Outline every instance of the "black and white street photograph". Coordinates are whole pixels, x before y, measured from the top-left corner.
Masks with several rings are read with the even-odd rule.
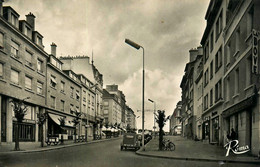
[[[0,167],[210,167],[260,167],[260,67],[260,52],[260,0],[0,0]]]

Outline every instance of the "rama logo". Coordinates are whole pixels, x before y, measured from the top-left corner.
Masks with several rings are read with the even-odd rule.
[[[230,141],[226,144],[224,146],[227,150],[226,157],[229,156],[230,149],[234,154],[242,154],[248,152],[250,150],[248,145],[239,147],[239,141],[237,140],[232,140]]]

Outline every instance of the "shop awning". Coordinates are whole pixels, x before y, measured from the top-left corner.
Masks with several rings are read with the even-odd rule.
[[[48,113],[48,114],[53,121],[58,125],[60,126],[60,120],[58,120],[64,117],[64,116],[52,114],[53,113]],[[69,127],[74,128],[73,118],[68,116],[65,118],[65,127]]]
[[[63,116],[53,114],[49,113],[48,112],[49,117],[58,125],[60,125],[60,121],[59,118],[60,120]]]
[[[65,122],[65,126],[72,127],[74,128],[73,118],[71,117],[66,117]]]

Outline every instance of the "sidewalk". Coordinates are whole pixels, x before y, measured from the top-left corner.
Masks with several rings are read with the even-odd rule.
[[[156,138],[151,140],[146,146],[144,151],[140,150],[136,152],[137,154],[145,156],[150,156],[162,158],[178,159],[183,160],[190,160],[207,161],[228,162],[249,163],[253,163],[260,164],[260,160],[247,154],[236,155],[232,152],[230,150],[229,156],[225,157],[226,153],[226,149],[220,146],[212,145],[198,141],[191,140],[184,138],[180,136],[166,136],[163,138],[167,138],[171,140],[175,145],[175,151],[159,151],[158,149],[159,137],[157,136]]]
[[[89,144],[94,143],[102,142],[111,140],[115,140],[121,138],[121,136],[117,137],[116,137],[105,139],[107,138],[103,138],[100,140],[94,140],[86,142],[80,142],[74,143],[74,141],[65,141],[63,145],[57,144],[59,145],[52,145],[48,146],[40,147],[40,142],[27,142],[29,143],[24,142],[21,144],[20,142],[20,151],[14,151],[14,143],[10,144],[1,144],[0,147],[0,156],[1,154],[18,153],[22,153],[39,152],[48,151],[50,150],[61,149],[63,148],[76,146]]]

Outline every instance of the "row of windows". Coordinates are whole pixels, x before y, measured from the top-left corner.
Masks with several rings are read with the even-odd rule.
[[[11,83],[12,83],[16,85],[21,85],[21,80],[19,79],[21,74],[20,75],[20,71],[13,69],[11,69],[10,79]],[[28,91],[29,90],[33,91],[33,87],[32,86],[34,81],[33,77],[30,76],[25,74],[25,87]],[[43,95],[43,82],[37,80],[37,86],[36,90],[37,94],[42,95]],[[0,63],[0,78],[3,79],[4,79],[4,64],[2,63]]]
[[[228,76],[225,80],[225,100],[228,101],[229,101],[232,96],[235,96],[239,94],[240,88],[242,86],[240,80],[241,76],[240,76],[242,73],[241,73],[239,68],[236,68],[234,71],[234,78],[232,78],[234,82],[232,85],[230,81],[230,76]],[[242,78],[245,78],[245,88],[247,88],[251,86],[252,84],[252,73],[251,75],[252,59],[250,54],[249,56],[246,60],[246,71],[247,72],[243,73],[245,76],[242,76]],[[222,81],[220,80],[216,83],[215,88],[215,103],[222,99],[223,98],[222,89]],[[208,95],[207,93],[204,97],[204,110],[208,109],[208,100],[209,100],[209,105],[212,106],[213,104],[213,89],[211,89],[210,92],[210,99],[208,99]]]
[[[213,87],[210,91],[210,93],[209,97],[207,93],[204,97],[204,110],[207,110],[209,108],[209,104],[211,107],[213,104],[213,98],[214,94],[213,91]],[[216,83],[215,88],[215,103],[216,103],[220,100],[222,99],[222,81],[220,80]],[[211,99],[208,99],[209,98]]]
[[[11,40],[11,53],[10,55],[14,58],[20,61],[21,60],[19,60],[22,55],[21,53],[20,55],[20,45],[19,43],[14,41],[15,40]],[[25,49],[25,52],[23,56],[24,60],[24,63],[31,68],[35,68],[33,67],[34,61],[34,56],[35,56],[33,52],[27,49]],[[41,58],[36,57],[37,61],[36,62],[36,67],[38,72],[43,73],[43,60],[39,59]],[[4,34],[0,32],[0,49],[4,50]]]

